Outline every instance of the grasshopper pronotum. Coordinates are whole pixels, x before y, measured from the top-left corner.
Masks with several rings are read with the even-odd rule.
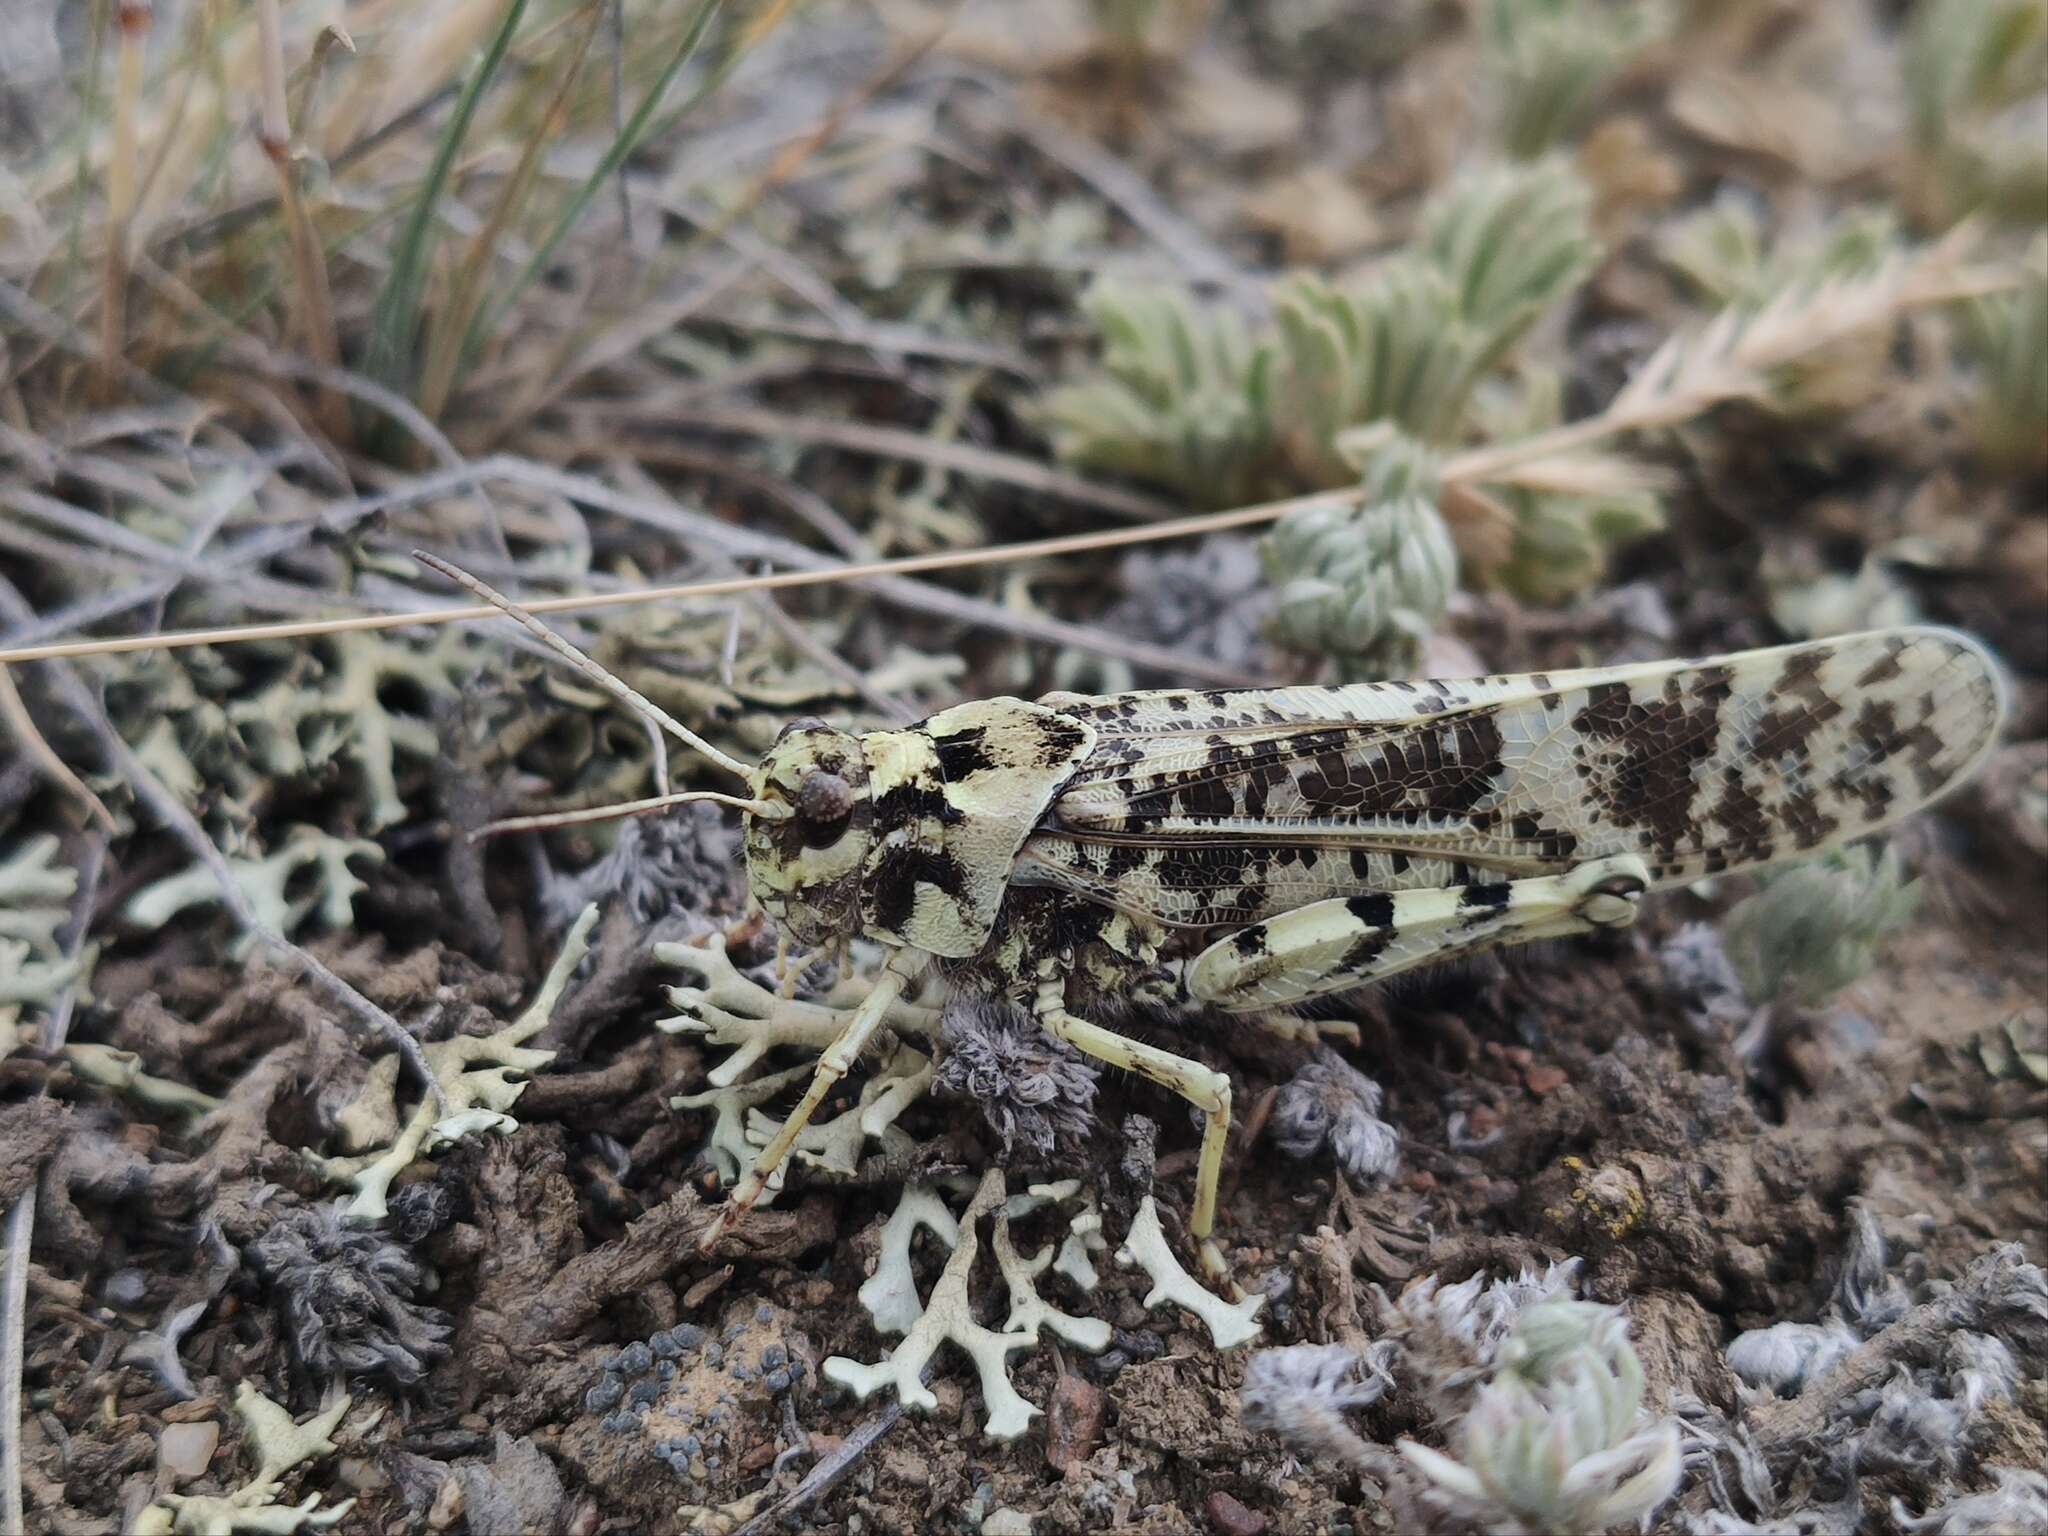
[[[1229,1079],[1199,1062],[1107,1029],[1088,1015],[1136,1000],[1215,1010],[1293,1029],[1289,1006],[1478,949],[1629,925],[1645,891],[1818,851],[1898,822],[1965,780],[1995,743],[2005,704],[1992,659],[1969,637],[1936,628],[1898,628],[1712,658],[1467,680],[983,700],[951,707],[909,727],[855,734],[815,721],[791,723],[755,768],[715,751],[482,582],[424,555],[429,564],[516,619],[611,692],[745,782],[744,795],[666,794],[630,810],[707,798],[739,808],[752,894],[794,940],[818,946],[862,936],[890,953],[867,998],[844,1013],[803,1097],[734,1191],[711,1237],[755,1203],[815,1111],[922,974],[1024,1004],[1053,1037],[1174,1090],[1206,1116],[1190,1230],[1211,1273],[1222,1271],[1211,1233],[1232,1101]]]

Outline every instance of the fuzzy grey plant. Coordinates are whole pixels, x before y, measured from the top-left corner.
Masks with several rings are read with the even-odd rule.
[[[1763,887],[1731,911],[1723,928],[1728,955],[1752,1001],[1763,1003],[1782,998],[1805,1005],[1817,1004],[1866,973],[1875,963],[1882,946],[1907,924],[1918,905],[1918,884],[1907,879],[1894,849],[1859,844],[1840,849],[1764,877]]]
[[[1916,1517],[1911,1515],[1896,1497],[1891,1506],[1893,1519],[1904,1530],[1923,1536],[2002,1536],[2014,1532],[2036,1532],[2048,1530],[2048,1474],[2036,1469],[1998,1468],[1996,1486],[1988,1491],[1956,1497]]]
[[[566,930],[588,903],[617,904],[636,926],[646,930],[667,919],[683,919],[681,936],[690,937],[719,926],[745,909],[746,891],[736,832],[718,810],[702,805],[688,805],[623,822],[611,851],[585,868],[571,875],[553,877],[544,889],[543,908],[551,931]]]
[[[1490,1370],[1501,1346],[1515,1329],[1525,1309],[1572,1293],[1581,1261],[1570,1258],[1540,1271],[1525,1268],[1513,1277],[1491,1281],[1483,1272],[1448,1286],[1433,1274],[1414,1281],[1392,1301],[1377,1289],[1381,1325],[1415,1367],[1419,1382],[1444,1418],[1461,1410],[1467,1390]]]
[[[449,1355],[447,1315],[417,1300],[430,1281],[426,1267],[407,1249],[379,1229],[349,1222],[339,1203],[302,1206],[286,1211],[246,1247],[245,1254],[264,1281],[266,1296],[279,1315],[295,1359],[316,1379],[376,1375],[401,1385],[417,1384],[435,1361]]]
[[[1304,1344],[1259,1350],[1249,1360],[1239,1395],[1246,1427],[1274,1432],[1292,1450],[1304,1456],[1357,1465],[1369,1465],[1382,1454],[1361,1438],[1344,1416],[1379,1401],[1394,1383],[1388,1367],[1397,1346],[1383,1339],[1360,1351],[1341,1345]]]
[[[1660,1507],[1676,1489],[1682,1467],[1676,1423],[1652,1419],[1644,1412],[1644,1374],[1617,1309],[1559,1298],[1529,1307],[1499,1351],[1498,1369],[1461,1423],[1455,1457],[1405,1440],[1397,1449],[1433,1486],[1432,1497],[1495,1532],[1598,1531],[1643,1519]]]
[[[1075,1147],[1087,1139],[1099,1073],[1074,1051],[1040,1031],[1020,1012],[1003,1004],[958,995],[946,1004],[940,1031],[941,1058],[936,1073],[936,1086],[975,1102],[1007,1152],[1015,1151],[1043,1159],[1062,1146]]]
[[[1361,1182],[1390,1178],[1398,1166],[1398,1138],[1393,1128],[1377,1117],[1384,1096],[1380,1086],[1325,1046],[1279,1091],[1268,1126],[1276,1146],[1287,1156],[1304,1161],[1328,1149],[1342,1172]]]
[[[1725,1348],[1727,1365],[1745,1384],[1770,1391],[1781,1397],[1796,1397],[1808,1381],[1819,1377],[1862,1342],[1859,1333],[1837,1318],[1823,1323],[1781,1322],[1742,1333]]]

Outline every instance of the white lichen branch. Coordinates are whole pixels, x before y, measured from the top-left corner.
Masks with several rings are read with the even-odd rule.
[[[1233,1306],[1203,1287],[1182,1268],[1166,1240],[1153,1197],[1147,1195],[1140,1205],[1125,1241],[1115,1257],[1125,1267],[1142,1267],[1154,1283],[1143,1304],[1150,1310],[1171,1303],[1195,1314],[1207,1327],[1217,1348],[1235,1348],[1258,1336],[1261,1326],[1254,1320],[1267,1298],[1262,1294],[1253,1294]]]

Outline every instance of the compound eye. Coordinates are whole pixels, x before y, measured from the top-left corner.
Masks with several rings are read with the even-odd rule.
[[[835,840],[852,812],[855,799],[853,789],[842,776],[817,768],[807,774],[799,786],[795,799],[797,815],[804,828],[806,845],[816,847],[823,846]]]

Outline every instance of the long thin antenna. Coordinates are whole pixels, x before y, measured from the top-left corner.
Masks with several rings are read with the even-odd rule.
[[[491,606],[482,610],[483,617],[497,612],[516,621],[533,636],[590,681],[624,703],[643,718],[655,722],[703,756],[747,782],[753,782],[753,769],[705,741],[555,632],[540,623],[536,617],[477,578],[442,559],[424,551],[413,550],[413,558],[482,599]]]
[[[522,608],[526,614],[578,612],[672,600],[818,585],[873,577],[896,576],[1052,557],[1251,527],[1273,522],[1296,510],[1317,505],[1339,505],[1356,500],[1359,491],[1347,489],[1145,525],[991,546],[813,569],[793,570],[605,594],[582,594],[531,601]],[[40,644],[0,651],[0,666],[35,661],[310,637],[488,619],[513,611],[515,606],[498,599],[490,605],[347,617]],[[428,557],[421,557],[458,580],[465,579]]]
[[[750,815],[783,820],[795,813],[787,804],[706,791],[689,791],[575,810],[543,813],[492,821],[468,833],[470,842],[517,831],[538,830],[631,817],[685,803],[706,802],[736,808]]]

